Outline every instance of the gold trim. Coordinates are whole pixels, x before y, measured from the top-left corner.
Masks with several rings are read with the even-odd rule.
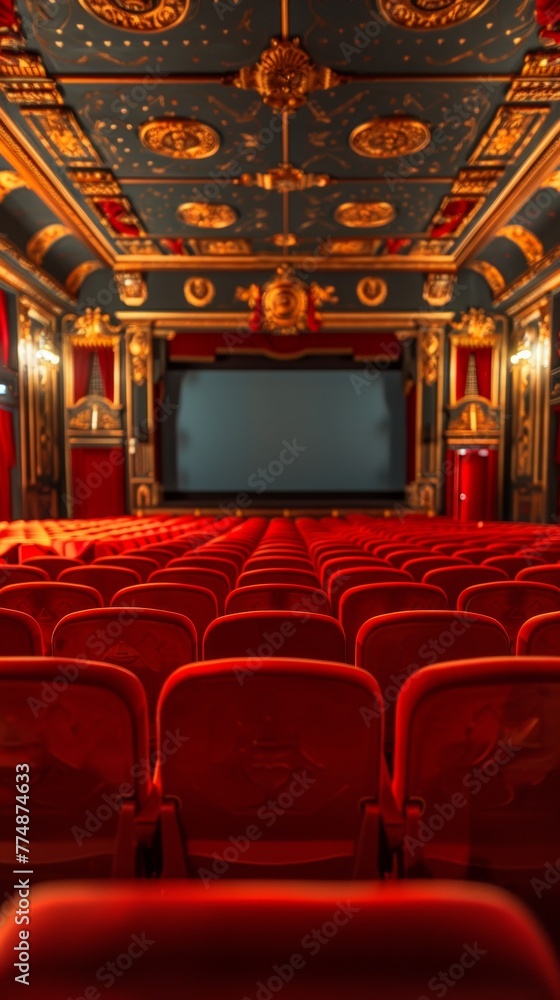
[[[486,133],[482,138],[469,160],[470,165],[485,167],[505,167],[517,161],[550,113],[550,107],[527,107],[523,105],[508,104],[500,107],[496,113]]]
[[[490,0],[448,0],[423,4],[413,0],[379,0],[380,12],[388,22],[398,27],[413,30],[441,30],[447,28],[451,28],[475,17],[484,11]]]
[[[5,198],[9,196],[12,192],[28,187],[23,179],[14,171],[10,170],[0,171],[0,205],[4,202]]]
[[[354,201],[341,204],[336,209],[334,215],[335,221],[349,228],[373,228],[385,226],[394,220],[397,214],[394,206],[387,202],[360,202]]]
[[[114,264],[116,271],[140,269],[154,271],[189,271],[211,270],[269,271],[286,262],[286,258],[277,254],[268,254],[249,256],[250,247],[245,255],[201,254],[196,256],[174,255],[130,255],[117,257]],[[457,273],[457,266],[454,257],[424,254],[411,256],[383,255],[372,260],[372,256],[334,256],[318,254],[313,258],[308,254],[297,253],[289,255],[289,262],[295,267],[305,267],[313,259],[313,270],[359,271],[370,268],[375,262],[375,270],[418,272],[435,269],[441,272]],[[189,245],[195,244],[198,249],[203,244],[217,242],[212,240],[189,240]]]
[[[382,304],[386,300],[388,292],[387,282],[380,278],[370,277],[364,277],[358,283],[356,290],[357,297],[361,303],[369,307],[375,307]]]
[[[204,159],[215,155],[220,147],[220,137],[213,127],[196,120],[177,117],[170,117],[150,120],[141,125],[138,129],[139,140],[146,148],[160,156],[187,161]]]
[[[529,266],[537,263],[544,256],[544,248],[540,239],[532,232],[522,225],[511,224],[502,227],[495,233],[495,238],[504,238],[514,243],[522,252]]]
[[[481,260],[476,260],[467,263],[465,267],[481,275],[487,283],[494,298],[506,287],[506,280],[502,274],[496,266],[487,261]]]
[[[20,268],[29,273],[43,286],[50,290],[52,294],[62,301],[73,306],[75,303],[75,298],[69,295],[65,289],[58,281],[28,258],[20,249],[7,238],[0,236],[0,251],[9,255]]]
[[[89,275],[99,269],[103,269],[103,264],[99,261],[85,261],[74,268],[66,279],[65,284],[66,289],[72,296],[76,296],[80,290],[81,286]]]
[[[207,278],[197,276],[193,276],[186,281],[184,287],[184,295],[187,302],[191,305],[198,308],[202,308],[208,305],[214,300],[216,292],[214,284]]]
[[[47,226],[40,230],[31,237],[27,244],[26,251],[27,256],[38,266],[42,265],[44,259],[49,251],[55,243],[64,238],[72,235],[71,229],[61,224],[55,223]]]
[[[430,311],[429,315],[425,312],[376,312],[372,313],[361,311],[339,313],[323,312],[321,334],[328,333],[336,334],[346,330],[356,332],[378,330],[384,332],[391,328],[410,331],[411,336],[415,335],[419,324],[426,324],[427,316],[430,322],[445,324],[454,319],[454,312]],[[246,315],[243,311],[193,313],[187,310],[182,312],[140,311],[115,311],[116,320],[128,322],[143,321],[154,323],[154,336],[163,335],[165,331],[176,332],[177,328],[187,332],[191,330],[216,333],[235,330],[245,321]]]
[[[198,228],[221,229],[229,227],[237,221],[238,215],[237,210],[231,206],[223,203],[186,202],[180,205],[176,213],[178,217],[185,225]]]
[[[190,0],[158,0],[149,4],[143,3],[130,4],[117,3],[113,0],[79,0],[82,7],[90,14],[111,27],[127,31],[139,32],[160,33],[176,27],[185,19],[190,7]],[[136,11],[126,9],[136,6]]]
[[[363,157],[378,159],[387,159],[411,155],[424,149],[431,141],[431,128],[419,119],[406,115],[393,115],[395,116],[377,117],[355,128],[349,138],[349,147],[357,154]]]

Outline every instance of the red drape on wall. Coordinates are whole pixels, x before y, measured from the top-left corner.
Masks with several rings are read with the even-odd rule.
[[[82,347],[77,348],[73,347],[73,354],[74,384],[74,404],[80,399],[87,395],[90,381],[93,356],[93,352]]]
[[[10,520],[12,515],[10,480],[11,469],[16,466],[16,456],[13,426],[13,413],[7,410],[0,408],[0,520]],[[7,368],[9,360],[9,339],[8,300],[4,291],[0,289],[0,363]]]
[[[406,483],[413,483],[416,478],[416,418],[417,388],[414,384],[409,390],[406,396]]]
[[[114,363],[115,355],[112,348],[105,347],[98,349],[98,357],[106,394],[107,398],[114,402]]]
[[[116,516],[125,514],[125,454],[122,448],[82,448],[72,448],[71,455],[72,479],[72,493],[74,504],[74,517],[81,518]]]
[[[492,377],[492,362],[493,348],[476,348],[458,347],[456,353],[456,393],[457,399],[461,399],[465,394],[465,390],[470,356],[474,354],[477,375],[479,395],[491,399]]]
[[[229,333],[178,333],[168,345],[168,355],[171,360],[212,360],[218,354],[252,353],[275,357],[293,359],[308,355],[331,354],[338,352],[346,355],[353,354],[356,360],[365,360],[380,358],[396,361],[402,356],[402,346],[394,334],[386,332],[362,333],[345,332],[340,334],[334,333],[307,333],[300,336],[286,336],[271,334],[251,333],[248,327],[243,326],[243,315],[239,315],[242,330]]]
[[[8,302],[6,293],[0,288],[0,362],[4,367],[8,367],[9,363],[9,332],[8,309]]]

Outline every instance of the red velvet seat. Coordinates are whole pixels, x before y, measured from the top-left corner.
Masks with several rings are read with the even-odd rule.
[[[318,577],[314,572],[295,569],[279,569],[269,569],[255,570],[248,572],[244,571],[238,578],[236,586],[238,588],[260,584],[275,584],[284,583],[294,585],[310,586],[318,590],[319,586],[319,581]]]
[[[223,613],[226,598],[231,588],[228,577],[219,570],[209,569],[205,567],[184,566],[176,568],[168,568],[157,571],[150,576],[148,583],[186,584],[209,590],[213,593],[216,599],[219,614]]]
[[[478,547],[468,548],[468,547],[461,550],[461,557],[476,565],[481,565],[494,555],[499,553],[493,553],[486,547]],[[501,554],[508,554],[506,551]]]
[[[509,579],[514,580],[518,574],[525,569],[538,563],[544,564],[544,560],[534,557],[529,558],[521,555],[498,555],[490,558],[484,561],[483,565],[503,570]]]
[[[310,559],[302,555],[283,555],[274,553],[271,555],[252,555],[246,562],[244,568],[245,572],[268,569],[293,569],[314,573],[314,568]]]
[[[173,612],[185,616],[193,623],[197,636],[197,656],[202,656],[202,641],[206,627],[218,616],[218,608],[215,594],[201,587],[183,584],[149,583],[123,589],[115,595],[111,603],[111,607],[128,607],[149,608]]]
[[[364,623],[373,618],[399,611],[430,610],[446,610],[448,606],[446,596],[442,589],[434,586],[404,581],[384,583],[367,584],[345,591],[341,597],[339,607],[339,619],[345,632],[347,661],[351,664],[355,662],[357,636]]]
[[[560,590],[560,564],[545,564],[536,566],[526,567],[517,573],[515,579],[519,581],[545,583],[556,587]]]
[[[79,567],[83,565],[82,560],[53,555],[47,556],[36,556],[25,560],[24,567],[35,567],[44,570],[49,580],[56,581],[63,570],[74,567]],[[17,582],[27,582],[22,580]]]
[[[364,567],[379,568],[387,568],[387,563],[383,560],[365,553],[361,553],[354,556],[350,556],[336,557],[322,564],[320,575],[323,589],[327,589],[329,579],[335,572],[347,569]]]
[[[228,595],[225,608],[226,615],[254,611],[284,610],[291,611],[309,611],[322,614],[330,614],[330,607],[326,593],[316,588],[286,584],[261,584],[234,590]]]
[[[22,612],[35,620],[41,629],[45,651],[50,649],[51,640],[53,629],[60,620],[70,613],[101,607],[102,599],[98,591],[92,587],[68,583],[49,581],[15,584],[0,590],[0,606]]]
[[[549,656],[560,657],[560,611],[551,613],[538,615],[525,621],[518,632],[516,647],[516,655],[521,656]]]
[[[455,567],[464,565],[469,566],[467,560],[458,557],[444,556],[432,556],[416,558],[406,561],[402,566],[403,570],[411,575],[414,580],[421,582],[427,573],[434,569]]]
[[[116,665],[134,673],[142,683],[147,698],[151,720],[155,721],[155,706],[164,681],[175,669],[196,660],[196,631],[189,619],[173,612],[141,608],[121,608],[115,607],[78,612],[60,621],[54,630],[52,640],[53,655],[61,657],[94,658],[98,661]]]
[[[501,623],[509,634],[512,652],[515,649],[517,635],[522,624],[530,618],[540,614],[545,614],[560,610],[560,589],[545,584],[523,581],[504,581],[499,583],[481,584],[468,588],[460,594],[457,604],[458,610],[488,615]]]
[[[155,560],[160,568],[165,568],[169,562],[176,557],[174,552],[170,549],[149,546],[151,547],[142,547],[136,550],[137,556],[146,557]]]
[[[101,594],[104,606],[109,606],[114,595],[121,589],[141,583],[141,575],[132,569],[111,565],[100,565],[95,562],[86,566],[78,567],[65,570],[60,574],[60,582],[68,584],[77,584],[94,588]]]
[[[393,736],[394,706],[401,689],[413,674],[430,665],[456,659],[507,655],[509,651],[509,639],[506,631],[497,621],[479,614],[460,613],[456,611],[428,611],[397,612],[371,619],[362,626],[356,639],[356,665],[372,674],[380,685],[386,719],[387,745],[389,749]]]
[[[461,1000],[557,1000],[557,963],[549,943],[530,913],[508,894],[487,886],[426,882],[380,884],[368,881],[327,884],[218,882],[211,890],[184,880],[152,881],[133,882],[78,882],[72,885],[40,888],[35,899],[33,970],[28,1000],[97,1000],[109,982],[113,1000],[148,1000],[159,995],[174,1000],[195,997],[199,1000],[268,1000],[278,992],[290,1000],[365,1000],[418,1000],[446,996]],[[11,963],[19,928],[10,920],[0,934],[0,987],[6,1000],[22,996]]]
[[[232,614],[217,619],[209,625],[203,640],[203,658],[207,660],[223,657],[251,657],[259,662],[262,658],[276,655],[319,660],[329,658],[333,661],[345,662],[345,640],[341,625],[334,619],[326,615],[294,611],[255,611],[238,614]]]
[[[221,877],[244,876],[273,877],[328,877],[373,876],[379,871],[379,802],[382,731],[377,683],[365,673],[337,663],[284,659],[284,655],[255,664],[253,659],[236,658],[192,665],[175,673],[166,683],[158,707],[158,732],[187,732],[190,738],[180,753],[168,760],[155,775],[165,800],[162,822],[163,875],[170,876],[187,874],[201,878],[211,887]],[[244,851],[231,851],[233,840],[256,828],[257,834]],[[361,723],[365,713],[369,725]]]
[[[160,566],[157,560],[146,555],[136,555],[136,549],[134,555],[107,556],[96,559],[92,565],[97,566],[113,566],[119,568],[131,569],[139,574],[142,583],[146,582],[151,573],[156,571]]]
[[[33,617],[20,611],[0,608],[0,652],[2,657],[28,656],[42,656],[44,651],[42,632],[40,627]]]
[[[374,555],[384,559],[388,565],[397,568],[403,568],[404,564],[414,559],[432,555],[431,550],[419,547],[404,547],[396,548],[392,547],[387,553],[383,553],[375,551]]]
[[[0,732],[0,871],[2,887],[13,892],[14,874],[16,763],[29,764],[30,866],[33,870],[32,883],[45,879],[122,875],[131,877],[139,868],[137,845],[141,835],[135,823],[153,793],[149,767],[140,765],[148,760],[148,729],[146,700],[140,683],[130,672],[85,660],[78,662],[57,658],[0,658],[0,703],[3,711]],[[41,980],[34,980],[36,996],[43,995]],[[29,773],[20,767],[21,776]]]
[[[216,570],[222,573],[227,577],[230,587],[234,588],[239,572],[236,562],[228,557],[217,555],[207,555],[197,551],[196,552],[176,558],[168,563],[168,569],[198,567],[204,569]]]
[[[446,593],[449,609],[456,609],[459,595],[465,588],[482,583],[488,583],[507,579],[507,575],[504,570],[486,565],[463,565],[465,566],[442,567],[430,570],[423,576],[423,582],[440,588]]]
[[[402,851],[402,864],[405,875],[485,880],[514,888],[540,909],[532,878],[544,883],[547,868],[558,857],[558,803],[560,799],[560,760],[558,730],[560,706],[560,659],[525,657],[458,661],[422,671],[413,677],[400,696],[397,707],[394,770],[394,794],[406,820],[406,834]]]
[[[0,567],[0,588],[15,584],[48,581],[49,577],[46,571],[37,567],[27,565],[20,565],[2,564]]]
[[[406,572],[389,566],[385,567],[360,567],[340,570],[330,576],[327,591],[333,614],[338,615],[340,602],[344,593],[349,590],[361,586],[379,583],[412,582],[412,577]]]

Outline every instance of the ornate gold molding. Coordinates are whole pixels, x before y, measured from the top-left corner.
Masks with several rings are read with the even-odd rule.
[[[0,204],[13,192],[27,187],[27,185],[23,179],[14,171],[8,170],[2,170],[0,173]]]
[[[97,270],[102,269],[103,265],[98,261],[85,261],[75,267],[66,279],[65,286],[68,292],[73,296],[77,295],[82,285],[88,276]]]
[[[488,130],[479,143],[469,161],[470,164],[482,167],[506,167],[517,160],[550,113],[550,108],[535,108],[522,105],[509,104],[499,107]]]
[[[455,275],[447,274],[430,273],[426,278],[423,291],[423,298],[430,306],[437,307],[441,307],[446,305],[452,300],[457,279]]]
[[[47,226],[40,230],[31,237],[27,244],[26,251],[27,256],[37,265],[42,265],[44,258],[54,244],[65,237],[72,235],[71,231],[67,226],[56,223]]]
[[[379,0],[380,11],[389,22],[397,26],[415,30],[440,30],[457,25],[478,15],[487,7],[490,0],[433,0]]]
[[[140,307],[145,303],[148,294],[146,282],[142,273],[138,271],[132,272],[116,272],[115,277],[118,293],[122,303],[131,307]]]
[[[220,139],[218,133],[211,127],[199,121],[175,117],[150,120],[142,125],[138,130],[139,139],[143,145],[156,154],[174,159],[187,160],[198,160],[210,157],[216,154],[220,147]]]
[[[337,207],[334,214],[335,220],[339,223],[350,228],[371,228],[384,226],[393,221],[397,214],[394,206],[387,202],[347,202]]]
[[[481,275],[485,280],[489,286],[493,297],[497,297],[505,287],[506,283],[505,278],[496,266],[487,261],[481,260],[476,260],[466,263],[465,267]]]
[[[225,204],[194,202],[188,202],[178,206],[177,215],[184,224],[192,227],[218,229],[226,228],[234,224],[238,216],[236,209],[229,205]]]
[[[501,227],[496,233],[496,238],[504,238],[514,243],[522,252],[529,266],[537,263],[544,255],[544,248],[542,243],[536,235],[525,227],[519,225],[512,224]]]
[[[386,300],[388,292],[387,282],[380,278],[374,277],[364,277],[358,283],[356,290],[357,297],[361,303],[369,307],[376,307],[382,304]]]
[[[474,349],[485,347],[495,347],[499,341],[499,334],[497,333],[495,320],[482,309],[471,308],[468,312],[462,313],[458,321],[454,321],[450,325],[455,332],[450,334],[450,342],[456,346]]]
[[[325,187],[334,182],[332,178],[325,174],[306,173],[302,170],[294,167],[289,163],[285,163],[264,173],[257,173],[256,175],[244,174],[239,178],[234,180],[235,184],[247,187],[257,186],[265,190],[274,191],[282,194],[306,190],[313,187]]]
[[[126,327],[128,350],[131,363],[131,374],[133,383],[137,386],[142,387],[146,382],[148,369],[148,364],[151,348],[151,336],[149,324],[134,323]]]
[[[186,301],[191,305],[198,308],[202,308],[210,304],[214,299],[216,292],[214,284],[208,279],[204,277],[193,276],[187,280],[184,286],[184,293]]]
[[[86,11],[105,23],[113,27],[128,31],[135,31],[147,33],[162,32],[177,26],[185,18],[190,6],[190,0],[124,0],[79,0],[80,4]]]
[[[237,287],[235,298],[240,301],[247,302],[253,313],[249,324],[254,323],[255,328],[278,334],[294,335],[310,328],[310,311],[313,310],[315,323],[320,327],[322,318],[314,308],[324,303],[333,303],[338,301],[333,286],[323,287],[316,283],[306,284],[294,274],[290,265],[284,265],[277,270],[276,275],[261,288],[254,283],[247,288]]]
[[[38,265],[29,259],[18,247],[5,237],[0,237],[0,251],[8,255],[17,266],[32,276],[35,281],[57,299],[69,305],[74,305],[76,299],[69,294],[65,288]],[[13,281],[14,287],[19,288],[19,282],[14,273]],[[39,294],[35,288],[29,294],[37,298]],[[49,299],[49,308],[54,307]]]
[[[427,124],[416,118],[404,114],[384,117],[378,117],[355,128],[350,136],[349,143],[351,149],[359,155],[376,159],[384,159],[410,155],[420,151],[428,145],[431,139],[431,130]]]
[[[437,383],[439,367],[441,338],[440,333],[440,327],[433,324],[429,324],[421,327],[418,333],[419,357],[419,368],[421,380],[425,386],[433,386]]]
[[[233,79],[234,85],[245,90],[257,90],[265,104],[280,112],[292,111],[306,104],[309,94],[317,90],[326,90],[338,85],[342,79],[338,74],[329,68],[316,66],[301,46],[299,38],[293,39],[272,39],[270,47],[263,52],[257,65],[242,68]]]

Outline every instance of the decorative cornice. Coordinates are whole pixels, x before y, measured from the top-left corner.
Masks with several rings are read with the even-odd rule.
[[[47,308],[60,312],[60,301],[71,306],[75,306],[75,297],[45,271],[28,259],[20,249],[8,239],[0,236],[0,251],[10,257],[15,265],[31,277],[31,282],[23,279],[10,269],[8,265],[4,265],[4,270],[11,274],[10,282],[17,289],[25,292],[36,299],[41,298]]]

